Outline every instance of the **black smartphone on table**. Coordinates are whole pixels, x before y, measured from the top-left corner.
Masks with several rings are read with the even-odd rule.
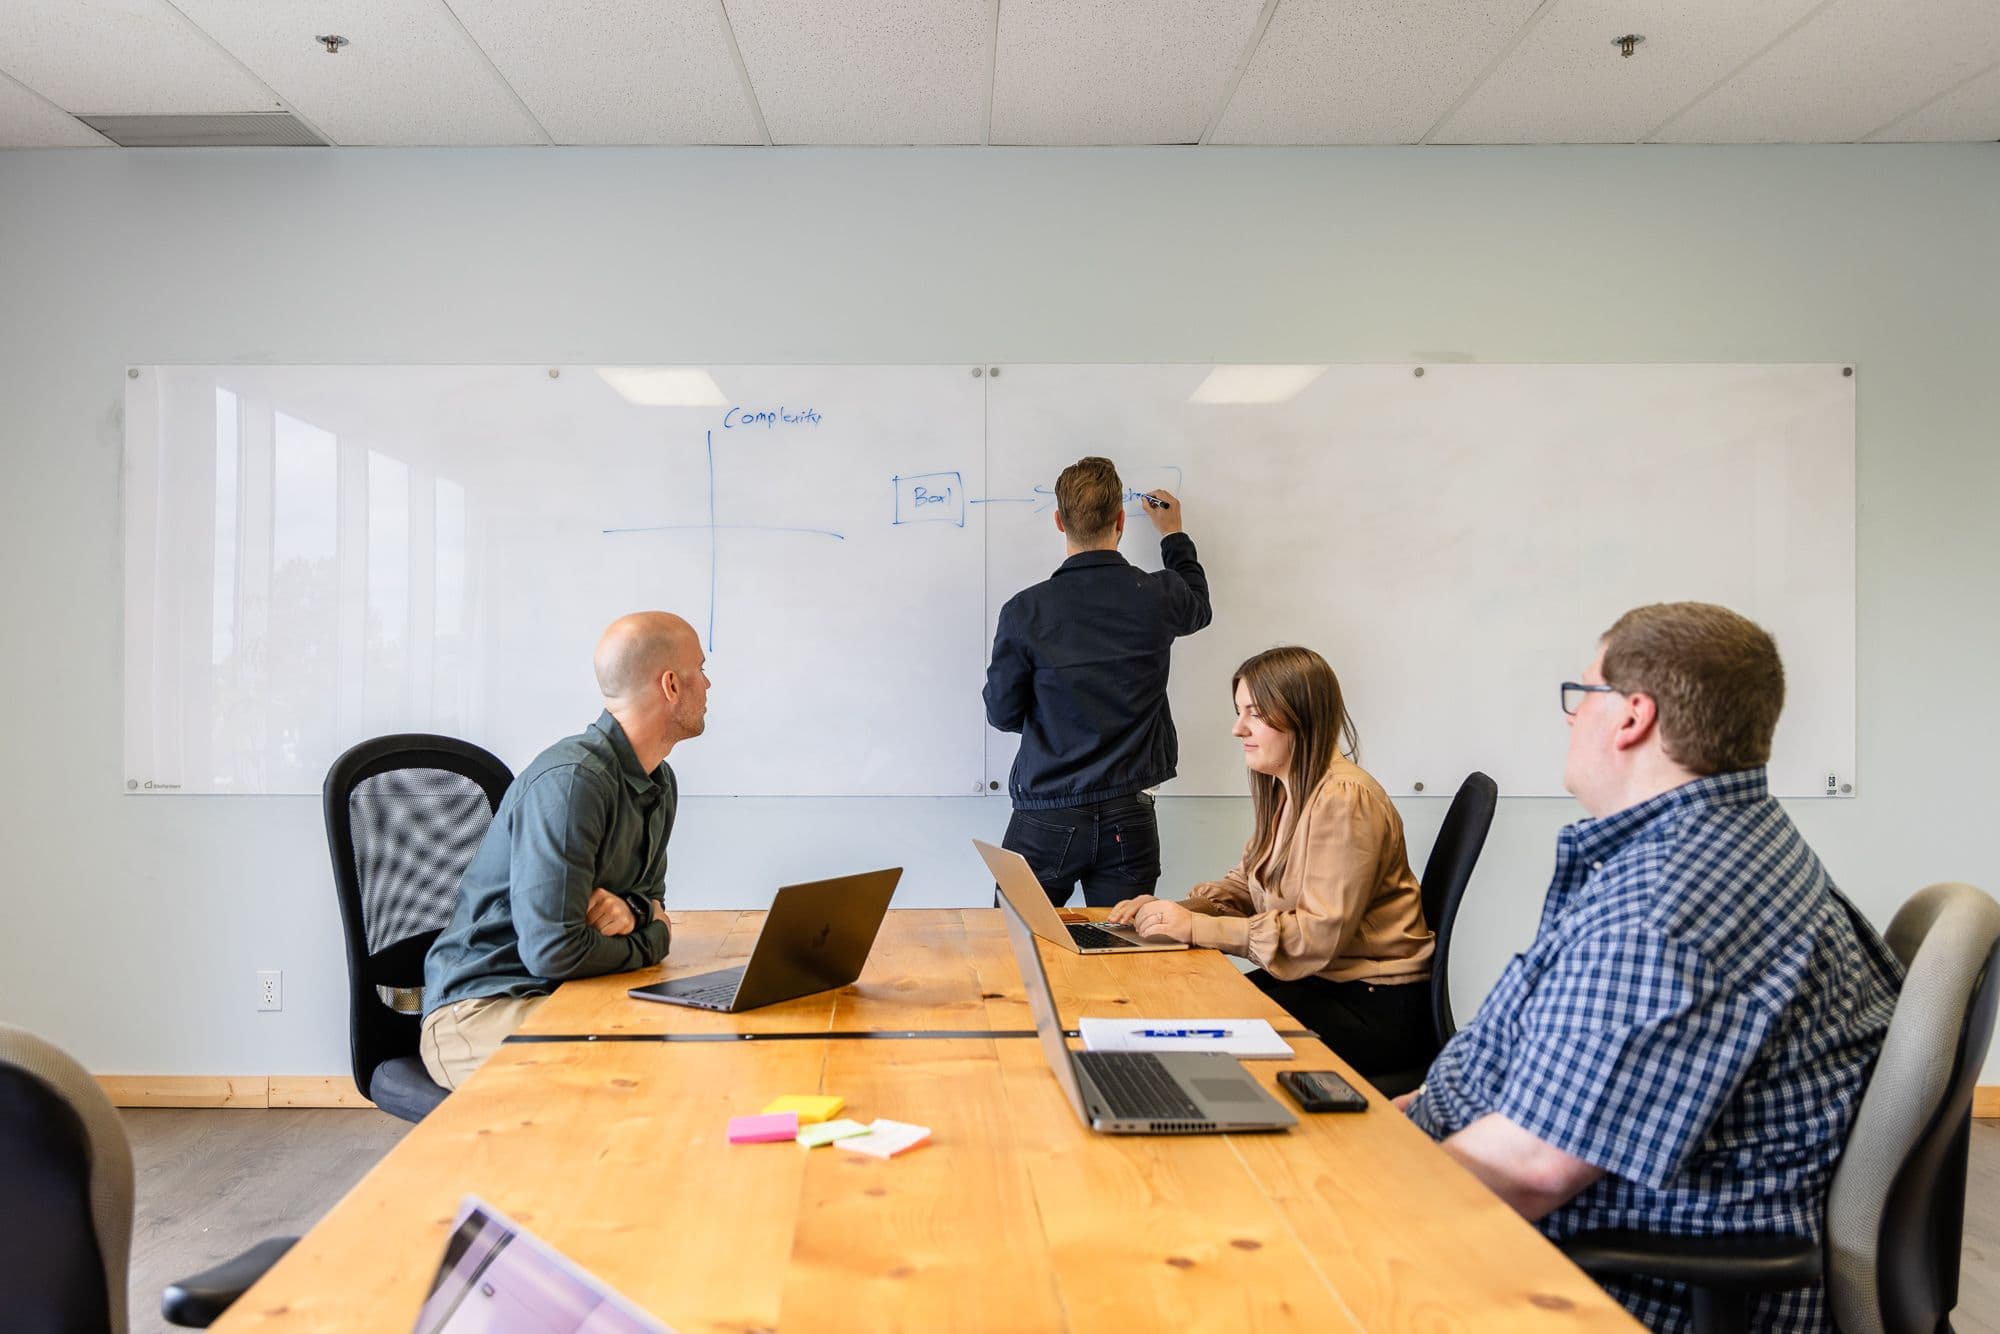
[[[1367,1099],[1334,1071],[1310,1071],[1287,1070],[1277,1072],[1277,1081],[1301,1108],[1309,1113],[1332,1112],[1361,1112],[1367,1108]]]

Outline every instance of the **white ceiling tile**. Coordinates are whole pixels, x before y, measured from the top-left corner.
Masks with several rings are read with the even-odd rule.
[[[1848,142],[1864,138],[2000,58],[2000,4],[1992,0],[1834,0],[1802,26],[1654,136],[1659,142]]]
[[[47,100],[0,73],[0,149],[111,146],[109,141]]]
[[[273,94],[163,0],[0,0],[0,68],[66,111],[77,114],[185,114],[266,111],[279,108]]]
[[[998,144],[1077,145],[1196,143],[1222,100],[1262,12],[1264,0],[1005,0],[1001,7],[994,81],[991,142]]]
[[[558,144],[761,144],[763,140],[747,101],[718,0],[565,0],[561,3],[524,4],[516,0],[449,0],[456,15]]]
[[[980,144],[985,134],[985,100],[996,0],[727,0],[727,8],[752,85],[775,144]]]
[[[1996,67],[1948,92],[1934,102],[1870,137],[1874,142],[1960,142],[2000,140],[2000,67]]]
[[[1639,141],[1817,7],[1823,0],[1681,0],[1664,7],[1655,0],[1560,0],[1429,140],[1434,143],[1574,143]],[[1627,33],[1646,37],[1630,58],[1622,56],[1612,43]]]
[[[175,0],[182,10],[335,143],[358,145],[452,145],[542,144],[547,138],[441,0],[230,0]],[[314,40],[319,34],[345,35],[350,44],[331,55]]]
[[[1417,142],[1521,31],[1541,0],[1284,0],[1278,6],[1232,100],[1209,138],[1213,144],[1384,144]]]

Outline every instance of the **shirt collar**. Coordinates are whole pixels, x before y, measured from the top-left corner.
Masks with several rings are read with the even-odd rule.
[[[1055,573],[1060,574],[1079,569],[1108,566],[1122,566],[1130,564],[1117,550],[1093,550],[1078,553],[1067,558],[1058,568]]]
[[[651,791],[658,783],[657,776],[642,769],[622,726],[606,709],[592,725],[592,729],[605,737],[617,758],[619,771],[628,786],[638,792]]]
[[[1700,777],[1633,806],[1604,817],[1576,822],[1563,831],[1579,856],[1593,862],[1608,859],[1660,819],[1688,811],[1746,805],[1768,798],[1767,770],[1760,767]]]

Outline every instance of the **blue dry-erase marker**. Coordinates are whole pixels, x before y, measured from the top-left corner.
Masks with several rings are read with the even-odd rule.
[[[1146,494],[1142,493],[1139,498],[1151,507],[1164,509],[1169,507],[1168,502],[1157,498],[1150,494]]]
[[[1132,1036],[1155,1039],[1196,1038],[1226,1038],[1230,1036],[1230,1031],[1225,1029],[1192,1028],[1178,1029],[1143,1029],[1134,1031]]]

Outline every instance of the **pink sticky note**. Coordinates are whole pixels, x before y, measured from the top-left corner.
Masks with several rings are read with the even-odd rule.
[[[797,1112],[789,1112],[733,1117],[729,1121],[728,1140],[731,1144],[745,1143],[763,1143],[795,1140],[799,1125]]]

